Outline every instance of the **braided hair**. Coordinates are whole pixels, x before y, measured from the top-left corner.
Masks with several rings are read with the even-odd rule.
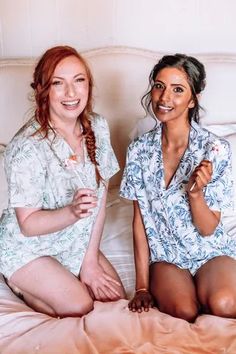
[[[53,130],[50,124],[49,101],[49,92],[52,80],[52,77],[56,67],[62,60],[70,56],[75,56],[84,66],[87,74],[89,85],[88,100],[85,108],[78,118],[79,119],[83,129],[83,134],[85,141],[88,154],[91,161],[95,167],[96,178],[98,185],[102,178],[98,169],[98,163],[96,159],[96,139],[90,122],[94,115],[92,109],[92,98],[93,80],[91,72],[85,60],[77,51],[77,50],[69,46],[56,46],[47,50],[40,58],[35,68],[31,85],[34,90],[34,95],[36,106],[35,112],[34,113],[36,121],[39,123],[40,127],[37,131],[46,139],[48,136],[49,130]]]

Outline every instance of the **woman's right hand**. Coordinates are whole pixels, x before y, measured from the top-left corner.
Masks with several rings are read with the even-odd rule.
[[[130,311],[135,312],[139,312],[140,314],[143,310],[146,312],[150,310],[148,309],[154,306],[154,301],[152,296],[149,291],[145,290],[141,290],[136,292],[132,300],[129,302],[128,306]]]
[[[73,200],[70,206],[72,213],[79,219],[85,218],[91,215],[92,213],[91,209],[95,208],[97,205],[97,198],[96,193],[94,190],[86,188],[81,188],[76,191],[73,197]]]

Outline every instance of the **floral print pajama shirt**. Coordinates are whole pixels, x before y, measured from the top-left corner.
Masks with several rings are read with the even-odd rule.
[[[5,156],[5,168],[8,184],[8,208],[4,210],[0,220],[0,270],[7,279],[18,269],[29,262],[41,256],[52,256],[74,274],[78,276],[83,259],[87,248],[94,223],[99,209],[105,186],[101,183],[97,189],[94,166],[91,162],[84,146],[85,161],[77,164],[68,164],[69,157],[73,155],[73,151],[63,138],[50,132],[48,139],[43,139],[37,135],[31,135],[40,127],[36,121],[32,120],[18,132],[6,149]],[[91,188],[97,190],[98,206],[93,209],[92,215],[73,224],[60,231],[46,235],[25,237],[21,232],[17,220],[14,208],[18,207],[31,208],[37,208],[49,210],[63,207],[71,203],[76,188]],[[119,167],[110,143],[110,136],[108,126],[104,118],[94,114],[91,120],[96,139],[96,155],[99,166],[100,173],[103,179],[107,180],[118,171]]]
[[[191,126],[188,146],[168,187],[165,187],[161,141],[162,123],[155,129],[134,140],[128,148],[126,165],[121,185],[120,195],[125,198],[138,201],[145,229],[150,251],[150,263],[163,261],[174,264],[183,269],[188,269],[193,276],[199,268],[209,260],[217,256],[226,255],[236,258],[236,241],[226,234],[221,220],[212,236],[202,237],[192,222],[187,192],[185,189],[190,177],[197,165],[205,158],[213,162],[213,174],[211,182],[203,189],[206,202],[210,209],[223,212],[233,208],[233,184],[230,147],[227,141],[214,135],[193,121]]]

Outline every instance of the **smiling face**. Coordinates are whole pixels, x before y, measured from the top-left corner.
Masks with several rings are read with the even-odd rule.
[[[49,90],[49,107],[50,119],[55,123],[59,121],[68,121],[68,119],[76,121],[78,117],[83,111],[86,106],[88,100],[89,88],[89,82],[88,77],[85,66],[82,63],[77,57],[73,56],[69,56],[59,62],[59,63],[56,67],[52,76],[50,89]]]
[[[153,110],[158,120],[162,122],[167,122],[175,120],[188,120],[188,113],[190,108],[194,107],[194,102],[192,96],[191,89],[186,76],[185,72],[180,69],[173,67],[166,67],[158,72],[151,92],[152,106]]]

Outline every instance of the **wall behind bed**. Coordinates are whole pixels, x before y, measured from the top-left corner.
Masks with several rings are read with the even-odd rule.
[[[60,43],[68,43],[82,51],[107,46],[116,45],[144,48],[151,50],[167,52],[171,51],[178,52],[236,52],[235,41],[235,24],[236,2],[232,0],[164,0],[47,0],[22,0],[18,1],[12,0],[0,0],[0,57],[34,57],[39,55],[48,47]]]
[[[183,52],[192,53],[198,56],[201,52],[206,63],[211,63],[208,69],[209,84],[203,97],[203,104],[206,108],[211,124],[223,119],[226,123],[235,122],[236,115],[231,102],[235,102],[234,88],[232,84],[235,79],[235,58],[236,50],[235,41],[236,29],[235,22],[236,4],[235,0],[207,0],[86,0],[20,0],[0,0],[0,50],[1,66],[0,85],[2,94],[0,96],[0,107],[4,107],[0,112],[0,142],[7,142],[20,125],[30,116],[28,97],[32,71],[35,60],[46,48],[59,44],[68,44],[74,46],[88,58],[95,77],[95,109],[107,118],[110,126],[113,145],[122,167],[123,167],[126,147],[129,141],[129,134],[136,122],[144,113],[140,105],[140,99],[147,86],[147,79],[151,68],[160,55],[169,52]],[[119,182],[120,174],[113,181],[114,185]],[[227,53],[222,59],[221,53]],[[146,48],[141,50],[134,48]]]

